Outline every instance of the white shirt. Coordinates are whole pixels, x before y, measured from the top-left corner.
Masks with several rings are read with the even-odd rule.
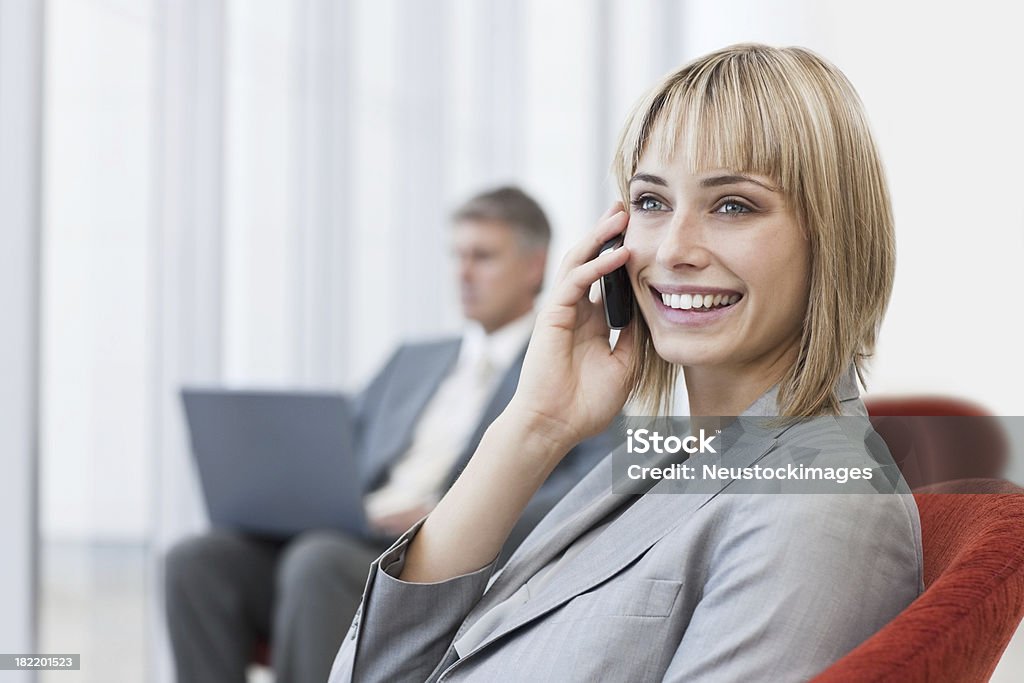
[[[530,312],[488,335],[478,323],[471,323],[464,333],[457,361],[426,406],[415,428],[410,448],[392,467],[384,485],[368,494],[364,499],[367,515],[370,520],[423,505],[434,506],[443,493],[441,489],[456,461],[466,447],[500,381],[528,341],[534,324],[534,312]]]

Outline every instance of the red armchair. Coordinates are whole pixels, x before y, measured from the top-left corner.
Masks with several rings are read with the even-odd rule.
[[[874,429],[887,445],[894,460],[912,490],[940,482],[976,478],[998,478],[1003,476],[1008,454],[1008,443],[1002,424],[983,408],[961,399],[933,396],[866,397],[865,402]]]
[[[925,592],[889,624],[813,680],[817,683],[903,683],[968,682],[988,680],[1024,614],[1024,489],[1003,480],[966,480],[935,485],[915,492],[922,524]]]

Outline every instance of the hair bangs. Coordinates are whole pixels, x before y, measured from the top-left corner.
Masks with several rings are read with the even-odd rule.
[[[772,59],[761,53],[733,52],[683,69],[667,78],[638,104],[623,132],[614,169],[623,197],[628,196],[627,180],[635,173],[643,154],[655,150],[664,157],[660,161],[670,163],[682,156],[693,174],[719,169],[760,175],[771,179],[784,194],[790,195],[800,187],[799,145],[803,142],[800,127],[793,124],[803,118],[803,112],[785,78],[764,78],[764,71],[783,71]],[[750,68],[750,61],[759,62],[757,69]]]

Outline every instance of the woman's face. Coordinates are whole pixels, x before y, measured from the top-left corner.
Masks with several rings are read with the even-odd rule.
[[[630,183],[630,216],[625,241],[631,252],[627,267],[640,309],[648,324],[657,353],[669,362],[689,367],[728,367],[733,369],[787,367],[794,361],[809,293],[809,246],[790,203],[769,178],[723,169],[691,174],[686,159],[667,161],[657,148],[645,152]]]

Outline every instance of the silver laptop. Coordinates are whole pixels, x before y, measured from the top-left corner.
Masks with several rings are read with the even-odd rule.
[[[183,388],[181,392],[201,484],[212,526],[274,537],[287,537],[311,529],[340,529],[362,538],[370,538],[361,497],[360,473],[355,451],[355,428],[350,399],[341,393],[253,391],[195,388]]]

